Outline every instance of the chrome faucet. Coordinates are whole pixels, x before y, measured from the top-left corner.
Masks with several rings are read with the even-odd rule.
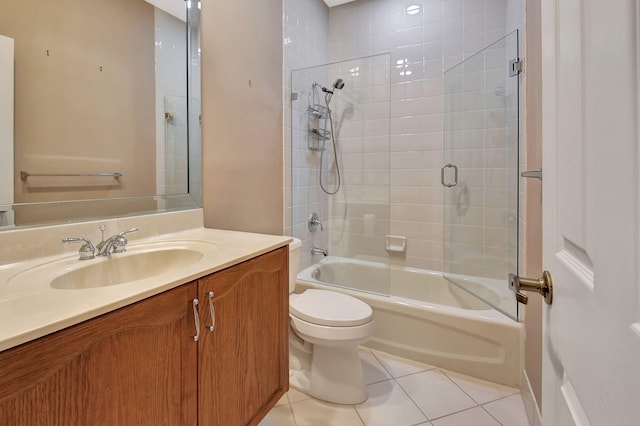
[[[109,256],[113,253],[121,253],[126,251],[126,246],[128,241],[125,235],[129,233],[138,231],[139,229],[134,227],[126,231],[123,231],[104,240],[104,238],[96,247],[96,256]],[[103,225],[99,228],[104,231]]]
[[[313,246],[311,250],[311,254],[314,255],[321,254],[324,256],[328,256],[328,250],[326,249],[324,249]]]
[[[90,240],[86,238],[80,237],[69,237],[62,240],[63,243],[72,242],[82,242],[83,244],[79,250],[79,260],[89,260],[95,258],[95,248]]]

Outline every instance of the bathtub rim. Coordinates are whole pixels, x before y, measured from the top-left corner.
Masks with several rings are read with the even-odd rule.
[[[445,314],[466,319],[476,320],[480,322],[497,323],[501,324],[518,326],[522,322],[517,322],[498,311],[490,306],[484,310],[473,310],[437,304],[431,302],[415,300],[391,295],[387,296],[364,291],[354,290],[348,288],[302,279],[298,277],[296,281],[296,288],[294,292],[300,291],[299,284],[308,288],[313,288],[331,291],[338,291],[360,299],[374,307],[384,307],[385,309],[405,314],[415,314],[421,317],[428,315],[440,315]]]
[[[370,299],[377,307],[384,303],[393,305],[385,308],[399,312],[407,313],[406,309],[430,312],[445,312],[450,315],[463,318],[474,319],[495,323],[520,324],[524,321],[517,321],[506,315],[471,293],[462,288],[459,289],[465,292],[487,307],[486,309],[468,309],[415,299],[363,290],[359,290],[327,283],[313,279],[311,275],[313,270],[317,267],[317,262],[297,273],[296,280],[296,287],[299,282],[309,287],[343,292],[357,298],[364,299]],[[430,279],[437,279],[442,284],[457,286],[445,278],[441,272],[436,271],[390,264],[389,267],[398,270],[428,275]],[[380,264],[380,262],[374,262],[366,260],[329,256],[321,260],[327,263],[333,263],[348,262],[360,264]]]

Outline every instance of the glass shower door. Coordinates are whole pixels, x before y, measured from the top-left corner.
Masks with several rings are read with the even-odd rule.
[[[319,267],[313,278],[324,284],[388,296],[390,287],[388,258],[386,248],[389,231],[389,166],[390,54],[382,54],[295,70],[291,73],[291,213],[292,235],[303,240],[299,268]],[[312,213],[316,213],[323,227],[308,225]],[[313,247],[326,249],[328,256],[312,253]]]
[[[446,72],[444,76],[444,159],[441,176],[444,189],[444,260],[443,269],[445,278],[475,295],[511,318],[518,320],[518,305],[507,283],[508,273],[518,274],[518,175],[519,153],[518,96],[519,82],[512,63],[518,56],[518,32],[514,31]]]

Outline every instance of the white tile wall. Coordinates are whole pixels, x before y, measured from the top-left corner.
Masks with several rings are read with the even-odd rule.
[[[312,246],[327,248],[332,255],[351,257],[365,255],[385,258],[384,237],[388,232],[389,214],[389,55],[385,54],[341,63],[296,70],[292,76],[292,90],[298,94],[298,100],[292,102],[292,171],[292,233],[303,240],[301,264],[304,268],[314,260],[309,253]],[[335,191],[338,173],[335,164],[333,144],[330,139],[323,142],[309,133],[309,127],[331,130],[331,124],[327,117],[315,118],[309,113],[309,107],[325,108],[325,94],[312,83],[317,82],[323,86],[330,86],[339,76],[346,83],[342,90],[336,90],[330,104],[333,120],[333,132],[339,152],[338,160],[341,187],[337,195],[329,196],[320,190],[319,181],[321,160],[323,184],[328,191]],[[326,229],[310,232],[307,227],[307,217],[312,212],[317,212]],[[322,146],[327,149],[323,152],[309,150],[310,143],[313,147]]]
[[[287,0],[285,8],[285,55],[287,88],[291,87],[289,77],[291,69],[317,64],[344,61],[359,57],[389,52],[390,58],[389,122],[384,121],[384,93],[378,93],[379,105],[368,105],[372,119],[364,125],[365,135],[381,135],[386,125],[390,131],[389,145],[390,155],[388,233],[408,236],[407,256],[393,257],[393,262],[415,267],[443,270],[443,195],[439,180],[443,154],[443,72],[516,28],[524,29],[524,0],[518,0],[360,0],[329,9],[323,8],[320,1],[299,1]],[[483,104],[483,110],[473,110],[473,104],[482,101],[470,94],[459,101],[466,103],[468,113],[454,117],[460,125],[460,142],[473,142],[479,129],[484,133],[479,149],[486,146],[489,150],[481,156],[472,144],[462,160],[479,169],[487,165],[493,167],[482,179],[487,188],[480,198],[469,201],[474,204],[486,200],[497,204],[497,197],[506,190],[505,156],[506,116],[499,105]],[[490,208],[484,212],[470,204],[466,225],[473,227],[464,232],[453,230],[452,238],[463,238],[469,245],[480,244],[480,235],[493,245],[505,240],[506,215]],[[499,83],[504,74],[496,71],[487,75],[477,74],[478,80],[468,79],[466,89]],[[303,232],[306,228],[306,214],[288,211],[285,226],[290,230]],[[317,176],[317,170],[293,172],[310,184]],[[287,149],[291,144],[289,110],[285,114],[285,138]],[[349,221],[348,230],[363,230],[365,217]],[[347,253],[347,249],[334,246],[335,239],[333,233],[328,243],[334,254]],[[344,126],[341,137],[345,140],[354,136],[355,129]],[[343,163],[349,165],[358,160],[343,149]],[[350,240],[350,247],[371,246],[363,241]],[[408,14],[409,5],[419,5],[418,14]],[[291,178],[287,181],[286,198],[290,204]],[[317,202],[319,195],[298,189]],[[371,70],[371,78],[381,75],[386,70]],[[504,254],[488,248],[484,256]],[[357,153],[360,142],[354,142],[350,147]],[[337,203],[328,210],[339,211],[342,205]],[[520,119],[520,134],[524,135],[524,120]],[[384,223],[375,223],[375,230],[383,230]],[[322,38],[319,28],[326,28],[326,38]],[[344,228],[334,226],[334,233],[344,232]],[[373,156],[366,165],[377,166]],[[521,88],[521,114],[525,102]],[[301,202],[305,201],[303,194],[297,194]],[[322,83],[333,81],[328,75]],[[384,245],[384,240],[380,239],[374,243]],[[489,54],[486,60],[497,60]],[[287,91],[285,103],[291,98]]]
[[[156,181],[158,194],[175,194],[187,192],[187,122],[186,117],[187,111],[185,94],[187,85],[187,77],[185,64],[187,58],[185,29],[185,22],[157,8],[155,12],[156,88]],[[165,112],[170,112],[175,117],[171,120],[165,120],[164,116]]]
[[[403,2],[388,0],[363,0],[330,9],[330,62],[348,59],[350,55],[361,56],[387,51],[391,52],[391,144],[390,233],[405,235],[409,238],[406,258],[393,257],[394,262],[422,268],[442,270],[442,190],[439,183],[439,170],[443,160],[442,143],[443,116],[442,109],[442,82],[443,70],[457,63],[506,34],[507,28],[507,1],[449,0],[430,0]],[[499,109],[487,111],[472,111],[463,117],[467,134],[467,142],[473,129],[504,128],[504,116]],[[472,151],[467,153],[467,161],[473,167],[483,167],[485,161],[490,166],[504,157],[504,148],[487,153],[485,158]],[[474,84],[485,86],[484,74],[479,72],[476,80],[467,81],[467,89],[472,89]],[[494,243],[504,232],[500,229],[489,235]],[[407,8],[410,4],[419,6],[418,13],[411,15]],[[487,79],[501,78],[502,73],[488,74]],[[479,102],[471,97],[463,100],[468,103]],[[470,219],[482,220],[472,212]],[[500,177],[493,176],[492,183],[500,181]]]
[[[163,111],[167,111],[172,114],[172,118],[164,121],[162,136],[163,140],[158,145],[162,145],[163,157],[158,163],[164,165],[164,179],[165,191],[160,194],[179,194],[188,192],[188,178],[187,174],[188,170],[187,126],[188,126],[186,96],[173,96],[165,95]]]
[[[459,184],[454,188],[445,190],[445,235],[444,272],[478,275],[487,278],[502,279],[516,269],[517,193],[516,189],[518,157],[515,129],[517,128],[517,101],[516,94],[517,80],[508,76],[506,65],[509,59],[516,57],[515,34],[511,35],[489,46],[486,51],[468,58],[462,63],[447,71],[445,75],[445,139],[447,147],[444,160],[460,166]]]
[[[200,205],[202,205],[202,147],[201,108],[201,58],[200,35],[199,26],[194,26],[190,34],[190,50],[188,82],[190,90],[189,111],[189,150],[188,154],[189,158],[189,192],[193,199]],[[199,20],[200,10],[192,7],[189,12],[193,22]],[[196,97],[192,96],[195,94],[199,95]]]
[[[329,9],[322,0],[285,0],[284,13],[284,106],[284,122],[285,186],[284,191],[285,207],[284,228],[287,235],[305,235],[307,215],[316,210],[325,219],[328,213],[328,205],[324,198],[324,204],[318,188],[312,188],[311,183],[317,175],[317,165],[306,170],[299,168],[292,170],[292,154],[298,155],[297,162],[303,162],[310,151],[296,150],[292,151],[292,105],[295,109],[296,103],[291,102],[292,84],[292,70],[328,63],[329,27]],[[321,247],[328,247],[328,235],[324,241],[313,242],[306,240],[301,251],[301,265],[310,262],[310,246],[315,243]],[[295,196],[297,208],[292,209],[292,182],[296,182]],[[297,129],[301,123],[305,132],[296,136],[296,140],[306,136],[306,123],[297,122]],[[296,117],[300,120],[300,109]],[[326,79],[322,77],[322,82],[326,84]]]

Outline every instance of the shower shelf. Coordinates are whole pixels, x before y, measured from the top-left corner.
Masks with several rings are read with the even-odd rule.
[[[327,107],[322,105],[316,104],[309,106],[309,112],[313,117],[320,118],[326,118],[328,111],[329,111]]]
[[[326,129],[330,118],[330,111],[328,107],[312,101],[307,109],[308,129],[308,134],[307,141],[309,150],[319,152],[325,151],[325,142],[331,139],[332,135],[330,131]]]
[[[331,135],[330,131],[322,129],[313,128],[309,128],[309,133],[321,140],[329,140],[331,136]]]
[[[313,128],[308,128],[308,149],[312,151],[319,151],[317,152],[325,151],[325,141],[330,139],[331,135],[329,131],[323,129]]]

